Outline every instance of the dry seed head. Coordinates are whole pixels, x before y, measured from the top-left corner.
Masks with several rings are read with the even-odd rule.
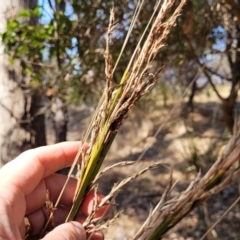
[[[134,164],[134,161],[123,161],[125,162],[120,162],[106,167],[101,171],[100,171],[96,177],[93,182],[94,183],[105,173],[110,170],[116,167],[125,166]]]
[[[166,0],[162,3],[158,0],[155,11],[151,19],[152,27],[141,50],[140,43],[139,43],[127,68],[120,85],[116,90],[115,96],[112,91],[111,82],[114,69],[112,71],[112,60],[109,52],[110,38],[114,25],[113,11],[111,13],[111,17],[108,31],[105,56],[106,66],[106,86],[104,95],[91,122],[91,125],[87,132],[88,133],[92,132],[92,134],[89,151],[89,157],[84,160],[81,166],[81,175],[79,179],[79,186],[83,186],[89,189],[90,182],[84,183],[82,179],[93,181],[97,174],[95,170],[100,168],[100,167],[105,155],[105,149],[108,149],[118,130],[127,116],[128,111],[131,109],[138,99],[148,91],[156,81],[156,75],[151,74],[152,62],[158,51],[163,47],[167,36],[181,10],[185,0],[182,1],[171,17],[167,19],[168,14],[174,2],[173,0],[170,1]],[[95,212],[102,206],[115,197],[118,191],[125,185],[149,169],[154,167],[157,165],[154,164],[114,186],[112,190],[102,201],[93,212],[88,219],[89,224],[95,221],[93,218]],[[79,188],[77,191],[78,196],[76,198],[77,204],[72,208],[75,213],[81,202],[85,191]],[[168,206],[173,206],[172,202],[165,204],[166,200],[162,202],[162,207],[165,207],[165,212],[161,213],[163,216],[169,213],[169,208],[172,211]],[[153,22],[155,13],[157,16]],[[136,58],[137,53],[138,57]]]

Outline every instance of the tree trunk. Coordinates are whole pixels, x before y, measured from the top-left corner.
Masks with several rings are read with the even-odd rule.
[[[22,87],[27,85],[26,79],[24,79],[20,65],[17,61],[12,65],[9,64],[9,58],[4,52],[4,46],[0,41],[0,167],[18,155],[23,151],[34,147],[46,145],[44,117],[44,113],[42,111],[42,95],[36,90],[32,95],[27,87]],[[6,20],[15,16],[21,9],[30,7],[37,3],[37,0],[29,1],[14,0],[12,1],[0,1],[0,32],[3,33],[6,29]]]
[[[53,124],[55,132],[55,143],[57,143],[62,142],[67,140],[67,127],[68,119],[67,106],[64,100],[57,97],[56,98],[54,102],[54,106],[52,107],[53,111]],[[61,55],[59,50],[60,48],[60,42],[58,38],[58,23],[54,14],[54,21],[56,21],[55,36],[56,41],[55,42],[56,54],[58,70],[60,74],[60,78],[64,78],[64,74],[61,74],[62,72],[62,61],[63,61],[60,56]],[[66,5],[64,0],[60,0],[60,1],[55,0],[55,2],[56,10],[64,12],[65,10]]]
[[[62,142],[67,140],[67,126],[68,120],[67,111],[67,107],[61,99],[57,98],[56,99],[54,105],[56,109],[53,112],[53,124],[55,132],[55,143],[57,143]]]
[[[236,26],[236,35],[237,45],[234,52],[232,50],[228,56],[232,74],[232,85],[230,93],[227,99],[223,101],[222,109],[223,111],[223,120],[225,125],[231,133],[233,132],[234,120],[234,111],[235,103],[237,99],[238,95],[238,91],[240,87],[240,50],[239,52],[240,46],[240,26]]]
[[[194,105],[193,101],[195,94],[197,90],[197,84],[195,80],[192,85],[191,92],[191,93],[188,100],[187,105],[187,109],[191,111],[189,112],[193,112],[194,110]]]

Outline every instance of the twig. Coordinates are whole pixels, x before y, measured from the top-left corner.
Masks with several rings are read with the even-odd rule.
[[[207,71],[205,69],[204,72],[208,80],[208,81],[212,87],[214,91],[221,101],[225,101],[225,100],[220,94],[217,89],[215,85],[212,81],[211,77]],[[199,66],[203,66],[203,65],[199,60],[195,50],[191,41],[189,37],[187,35],[186,38],[187,40],[192,53],[194,56],[195,60],[198,64]]]
[[[210,73],[219,77],[222,79],[227,79],[225,80],[230,81],[233,79],[228,77],[227,77],[217,72],[215,71],[217,70],[212,70],[212,69],[206,66],[206,68],[205,66],[206,71],[210,72]]]
[[[222,220],[231,209],[240,201],[240,195],[235,201],[224,213],[208,230],[199,240],[203,240],[209,233],[212,229],[216,227],[217,224],[221,221],[222,221]]]

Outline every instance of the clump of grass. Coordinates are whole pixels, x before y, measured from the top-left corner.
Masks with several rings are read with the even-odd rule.
[[[83,138],[83,142],[89,141],[89,146],[88,150],[85,154],[81,146],[69,174],[69,178],[74,167],[78,163],[78,184],[72,207],[66,221],[70,221],[74,219],[83,200],[89,190],[92,189],[97,193],[97,187],[94,182],[99,175],[100,168],[111,145],[120,127],[126,118],[129,111],[134,105],[155,83],[158,75],[161,69],[156,70],[153,74],[152,64],[155,57],[158,52],[164,45],[166,39],[170,31],[174,26],[177,19],[186,0],[182,0],[173,13],[168,15],[176,0],[167,0],[163,1],[157,1],[152,15],[147,26],[134,51],[127,67],[118,86],[113,86],[112,82],[113,74],[116,69],[122,53],[143,6],[144,1],[139,1],[129,29],[130,29],[118,58],[114,66],[110,53],[110,43],[111,35],[115,27],[114,10],[111,11],[110,21],[106,41],[105,61],[106,85],[103,96],[100,100],[86,133]],[[146,239],[151,240],[158,239],[178,222],[198,204],[208,198],[214,193],[222,189],[231,181],[235,169],[230,168],[239,156],[240,150],[239,134],[235,130],[235,134],[221,157],[205,175],[202,179],[199,174],[197,178],[189,186],[189,187],[176,198],[170,199],[170,192],[174,185],[172,177],[159,203],[150,213],[149,217],[138,232],[133,239]],[[90,231],[99,230],[109,225],[112,220],[104,224],[98,224],[98,219],[95,218],[95,214],[98,209],[112,201],[115,197],[118,191],[126,184],[150,168],[156,167],[156,163],[114,186],[110,193],[98,205],[97,200],[92,212],[83,226],[87,227],[93,223],[97,226]],[[57,207],[59,201],[58,199],[53,209]],[[236,128],[239,129],[240,125],[240,120]],[[124,164],[130,164],[128,163],[120,163],[117,165]],[[79,161],[81,155],[82,162]],[[61,198],[62,192],[58,198]]]
[[[197,146],[197,145],[194,138],[191,134],[192,133],[187,133],[186,142],[182,141],[183,154],[182,152],[182,154],[183,158],[187,160],[189,166],[187,169],[187,171],[191,171],[193,170],[198,171],[200,170],[200,166],[199,161],[200,160],[199,153]]]
[[[136,102],[155,84],[157,76],[161,69],[156,70],[156,72],[152,74],[152,64],[155,57],[158,52],[164,45],[164,43],[171,29],[174,27],[176,19],[179,15],[185,0],[182,0],[178,7],[170,17],[168,15],[175,1],[156,1],[155,9],[149,22],[133,54],[119,84],[115,89],[112,85],[112,81],[113,73],[116,69],[116,65],[113,67],[112,59],[109,51],[111,33],[114,31],[115,25],[114,14],[113,10],[111,11],[110,20],[107,36],[105,57],[106,67],[105,71],[106,75],[106,85],[103,97],[94,115],[88,130],[84,138],[86,141],[91,132],[90,146],[86,155],[82,156],[83,160],[79,168],[79,184],[76,193],[73,206],[66,220],[67,221],[73,220],[77,212],[86,193],[91,187],[91,183],[95,178],[99,171],[103,161],[120,127],[127,116],[127,114]],[[138,5],[131,24],[129,35],[136,21],[144,2],[140,1]],[[76,160],[77,161],[82,151],[80,150]],[[128,36],[125,42],[127,42]],[[148,35],[146,36],[147,31]]]
[[[232,138],[228,142],[222,154],[205,175],[201,179],[201,174],[199,173],[195,180],[191,182],[186,190],[170,200],[170,194],[171,190],[175,185],[170,177],[170,182],[157,206],[151,211],[148,218],[133,239],[138,239],[145,240],[149,239],[153,240],[158,239],[179,222],[183,218],[197,206],[209,198],[216,193],[227,187],[231,182],[238,168],[235,164],[240,158],[240,117],[236,122]]]

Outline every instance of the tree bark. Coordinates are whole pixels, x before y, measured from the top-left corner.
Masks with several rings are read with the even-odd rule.
[[[231,90],[229,95],[223,103],[222,109],[223,111],[223,120],[225,125],[229,130],[232,134],[233,130],[234,122],[234,109],[236,101],[238,96],[238,92],[240,88],[240,50],[239,52],[240,46],[240,26],[236,25],[236,36],[237,44],[235,48],[228,52],[232,53],[233,54],[228,54],[229,61],[231,69],[232,75],[232,83]]]
[[[57,143],[62,142],[67,140],[67,129],[68,117],[67,106],[64,100],[59,98],[60,97],[56,97],[53,108],[53,124],[55,132],[55,143]],[[58,32],[58,22],[54,15],[54,21],[56,21],[55,36],[55,42],[56,54],[58,70],[60,74],[60,78],[64,78],[64,75],[62,69],[62,64],[63,60],[61,59],[60,48],[60,44]],[[64,12],[65,10],[66,5],[64,0],[58,1],[55,0],[56,11],[60,11]]]
[[[53,112],[53,125],[55,132],[55,143],[57,143],[62,142],[67,140],[67,125],[68,121],[67,110],[67,106],[65,106],[64,101],[58,98],[57,97],[54,104],[55,108],[55,109]]]
[[[42,110],[42,96],[37,90],[32,94],[27,87],[27,81],[24,77],[19,62],[16,61],[13,65],[10,65],[8,56],[4,52],[4,46],[0,41],[0,167],[18,155],[23,151],[34,147],[41,146],[46,144],[44,114]],[[6,27],[7,19],[12,18],[22,9],[30,7],[37,3],[37,0],[29,1],[14,0],[10,1],[0,1],[0,32],[2,33],[6,31]]]

